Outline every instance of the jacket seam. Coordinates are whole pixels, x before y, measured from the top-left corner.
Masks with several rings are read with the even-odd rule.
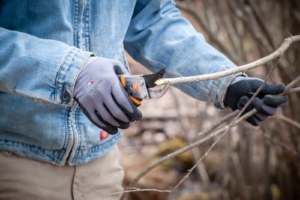
[[[79,123],[79,113],[80,109],[78,105],[77,109],[76,109],[74,114],[75,116],[74,115],[75,121],[75,125],[76,131],[78,135],[78,143],[79,142],[76,148],[76,151],[74,156],[75,158],[77,157],[79,152],[78,149],[80,148],[82,140],[80,139],[79,138],[81,138],[81,133],[79,125],[78,121]]]
[[[78,28],[78,23],[79,9],[79,5],[78,0],[75,0],[74,9],[74,31],[73,29],[74,33],[74,46],[78,47],[78,32],[77,34]]]
[[[84,37],[85,37],[85,47],[88,52],[90,48],[89,45],[90,38],[88,37],[90,37],[89,32],[89,0],[86,1],[85,16],[85,22],[86,24],[84,28],[86,30],[85,33],[86,33]]]
[[[75,47],[71,47],[68,51],[68,52],[60,66],[60,67],[57,74],[56,80],[55,91],[55,95],[54,99],[55,101],[53,102],[58,102],[58,99],[57,101],[56,97],[58,93],[58,81],[60,76],[61,70],[62,72],[63,67],[65,64],[72,51],[76,48]]]

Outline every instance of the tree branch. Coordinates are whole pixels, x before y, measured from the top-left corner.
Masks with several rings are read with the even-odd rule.
[[[277,114],[271,117],[274,118],[280,119],[298,128],[299,130],[300,128],[300,124],[297,122],[289,118],[284,116],[285,115]]]
[[[239,113],[235,118],[230,124],[231,125],[225,126],[227,127],[223,134],[219,137],[205,153],[198,161],[189,171],[186,176],[183,177],[178,184],[174,187],[169,195],[170,196],[173,191],[178,188],[178,187],[184,180],[188,178],[191,173],[197,166],[201,161],[202,163],[203,158],[208,155],[208,154],[214,147],[223,137],[223,136],[227,134],[232,127],[233,127],[235,123],[242,114],[259,93],[262,90],[270,76],[273,73],[277,66],[280,56],[276,59],[274,66],[273,67],[264,80],[263,84],[261,85],[250,99]]]
[[[187,83],[203,81],[210,80],[214,80],[223,77],[241,72],[245,72],[249,70],[265,64],[270,61],[281,56],[288,48],[293,42],[299,42],[300,40],[300,35],[296,35],[298,36],[292,36],[288,38],[286,38],[280,47],[274,52],[269,55],[251,63],[244,65],[231,69],[215,73],[202,75],[185,77],[171,78],[164,78],[160,79],[155,82],[156,85],[162,85],[167,84],[167,83],[171,85],[181,83]]]
[[[206,135],[207,134],[214,130],[216,128],[223,123],[238,115],[239,111],[240,110],[236,110],[223,117],[213,124],[198,134],[200,136]]]
[[[149,189],[140,189],[136,188],[136,189],[127,190],[113,193],[108,196],[111,196],[121,194],[135,192],[146,192],[150,191],[164,193],[168,193],[172,192],[169,190],[165,190]]]

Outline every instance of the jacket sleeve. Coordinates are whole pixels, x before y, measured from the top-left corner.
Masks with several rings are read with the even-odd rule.
[[[22,95],[41,103],[61,104],[71,106],[73,102],[73,90],[76,79],[81,68],[92,53],[84,51],[74,47],[71,47],[59,41],[42,39],[20,32],[8,30],[0,27],[0,92],[12,93]],[[66,94],[68,98],[61,98],[62,94]]]
[[[126,36],[124,44],[127,52],[136,60],[141,63],[152,71],[157,71],[162,68],[166,68],[166,77],[174,77],[198,75],[213,73],[226,70],[237,66],[226,57],[207,43],[202,35],[195,30],[188,20],[180,16],[180,11],[175,7],[175,3],[171,0],[138,0]],[[236,75],[232,75],[220,79],[184,84],[180,84],[174,85],[186,93],[195,98],[202,100],[214,102],[215,106],[220,109],[224,108],[223,101],[227,87]]]

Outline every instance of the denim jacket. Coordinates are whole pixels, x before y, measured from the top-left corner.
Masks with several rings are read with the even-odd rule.
[[[175,77],[207,74],[225,70],[236,67],[229,59],[205,42],[204,37],[194,29],[188,21],[180,16],[180,12],[172,0],[25,0],[0,0],[0,150],[12,152],[20,156],[61,165],[67,164],[72,165],[84,163],[101,156],[108,152],[121,138],[121,131],[112,137],[91,123],[73,99],[74,84],[79,73],[88,58],[92,55],[119,60],[128,68],[124,53],[124,49],[136,60],[154,72],[166,67],[166,77]],[[191,96],[200,100],[211,101],[220,109],[224,107],[223,100],[226,89],[235,75],[219,79],[186,84],[178,84],[177,87]]]

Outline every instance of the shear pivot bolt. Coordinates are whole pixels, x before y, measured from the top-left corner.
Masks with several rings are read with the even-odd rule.
[[[138,86],[135,84],[134,83],[131,87],[131,89],[135,92],[139,91],[138,90]]]

